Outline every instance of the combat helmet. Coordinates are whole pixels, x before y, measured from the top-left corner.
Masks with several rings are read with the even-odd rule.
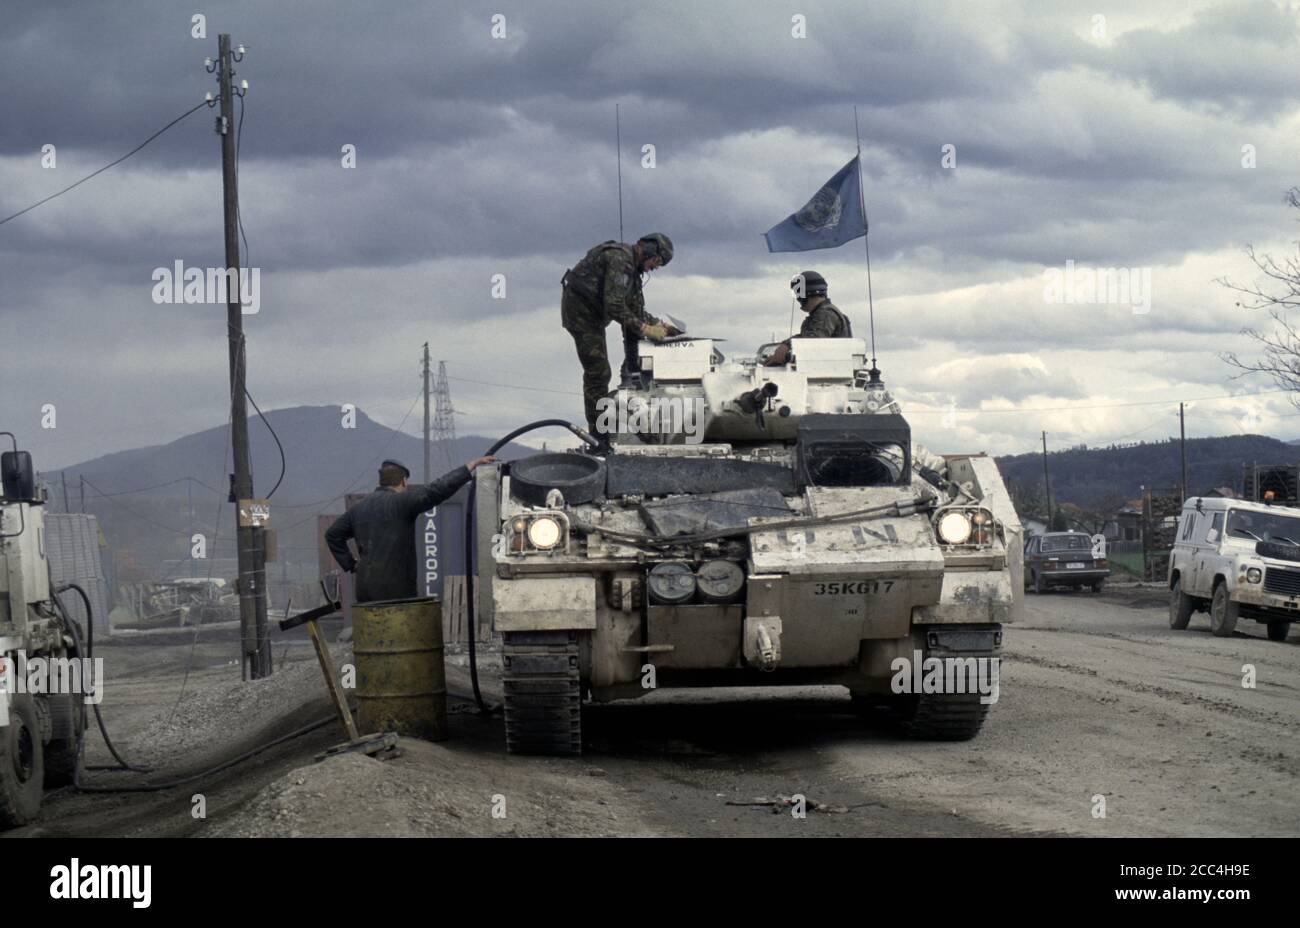
[[[667,265],[671,260],[674,252],[671,240],[668,236],[662,233],[649,233],[638,240],[637,244],[641,246],[643,256],[648,257],[661,257],[663,265]]]
[[[796,298],[801,300],[813,296],[820,295],[825,296],[828,292],[828,285],[825,277],[816,271],[808,270],[797,275],[790,281],[790,287],[795,292]],[[802,296],[800,290],[802,284]]]

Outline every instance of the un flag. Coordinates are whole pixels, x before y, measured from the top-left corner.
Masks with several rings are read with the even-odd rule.
[[[841,169],[799,210],[764,234],[769,252],[804,251],[837,247],[867,233],[867,226],[860,189],[858,157],[856,156]]]

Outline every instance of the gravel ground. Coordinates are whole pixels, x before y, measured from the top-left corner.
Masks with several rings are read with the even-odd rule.
[[[268,836],[273,837],[363,836],[368,837],[582,836],[650,835],[655,832],[628,812],[601,769],[588,766],[574,777],[568,763],[463,752],[438,744],[402,738],[399,758],[382,761],[355,754],[342,755],[291,771],[263,789],[254,800],[227,821],[215,826],[208,834],[218,837]]]
[[[588,707],[584,714],[585,754],[579,759],[536,759],[505,755],[500,715],[482,715],[462,701],[453,701],[448,742],[402,741],[402,756],[383,762],[351,754],[314,763],[316,754],[342,740],[341,726],[323,728],[196,785],[151,794],[91,795],[63,791],[49,796],[41,823],[8,834],[215,835],[1097,835],[1300,835],[1295,797],[1300,776],[1300,629],[1284,643],[1266,641],[1262,626],[1244,622],[1232,639],[1213,638],[1199,613],[1185,632],[1168,629],[1162,590],[1129,586],[1104,593],[1028,595],[1026,621],[1007,629],[1000,698],[979,738],[966,744],[910,743],[870,727],[852,713],[844,691],[825,687],[766,690],[659,691],[640,701]],[[103,708],[130,760],[159,766],[146,780],[198,767],[330,713],[324,686],[306,640],[277,643],[278,672],[270,681],[240,683],[234,637],[201,639],[176,717],[169,719],[191,651],[189,638],[115,641],[102,645],[108,679]],[[499,699],[498,655],[481,655],[482,686],[489,699]],[[470,692],[463,652],[448,655],[449,688]],[[795,819],[780,799],[799,793],[824,809]],[[95,782],[140,782],[135,774],[95,773]],[[203,793],[208,817],[192,817],[192,796]],[[1257,687],[1242,688],[1243,665],[1255,667]],[[92,763],[107,759],[97,736],[91,742]],[[1098,796],[1105,797],[1106,816],[1094,817]]]

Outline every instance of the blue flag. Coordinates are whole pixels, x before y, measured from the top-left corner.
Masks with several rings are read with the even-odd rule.
[[[765,236],[769,252],[804,251],[837,247],[867,233],[867,226],[860,191],[858,160],[857,156],[834,175],[802,208],[768,231]]]

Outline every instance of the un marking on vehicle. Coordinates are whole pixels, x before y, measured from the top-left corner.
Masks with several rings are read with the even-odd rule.
[[[889,592],[896,581],[895,579],[881,579],[879,580],[835,581],[814,583],[813,595],[820,596],[868,595]]]

